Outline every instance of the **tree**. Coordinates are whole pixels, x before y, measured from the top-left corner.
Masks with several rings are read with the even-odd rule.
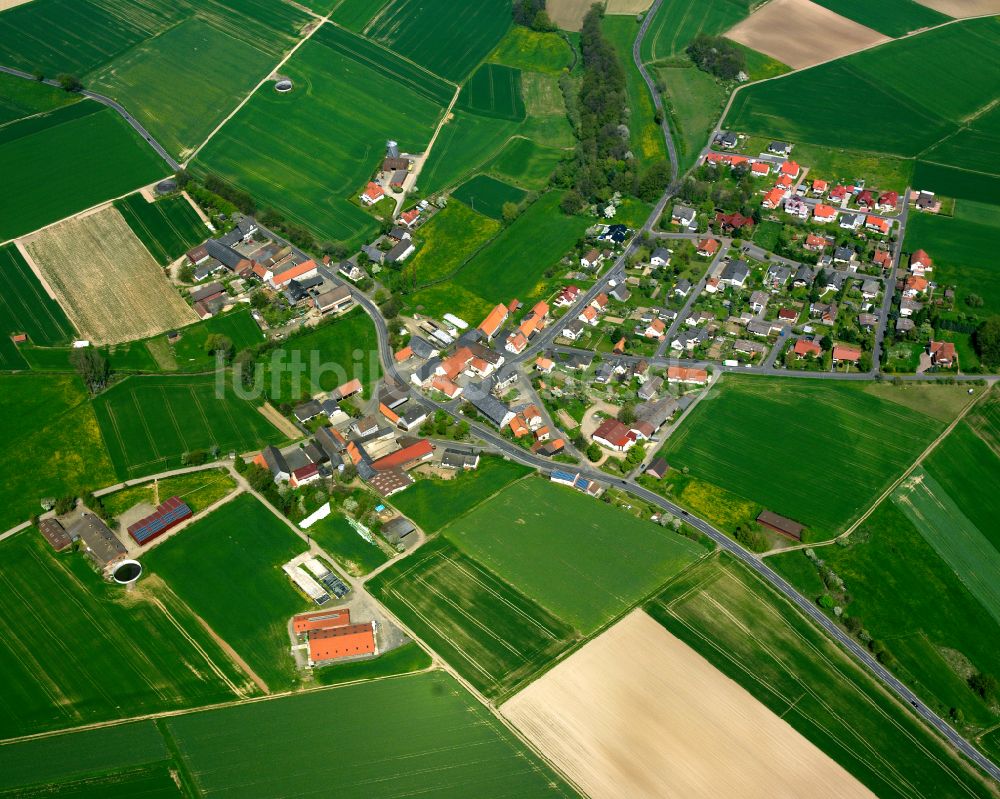
[[[974,308],[981,308],[984,304],[984,300],[979,294],[971,293],[965,297],[965,301],[968,306]]]
[[[228,337],[222,334],[210,334],[206,339],[204,347],[206,355],[221,355],[225,362],[231,361],[234,353],[234,346],[232,340]]]
[[[600,446],[596,442],[592,442],[587,448],[585,453],[588,459],[592,462],[596,462],[600,460],[603,454]]]
[[[252,351],[247,350],[240,353],[237,357],[234,364],[234,370],[239,379],[241,384],[245,389],[249,389],[254,386],[256,374],[256,358]]]
[[[833,346],[833,341],[828,333],[821,338],[820,345],[823,350],[831,350]]]
[[[195,278],[194,267],[189,263],[184,263],[179,270],[178,275],[179,280],[184,283],[193,283]]]
[[[641,177],[638,187],[638,197],[647,202],[655,202],[665,190],[670,182],[671,174],[669,162],[664,159],[660,159],[652,164]]]
[[[57,498],[54,507],[54,511],[56,515],[62,515],[70,512],[76,507],[77,497],[74,495],[70,495]]]
[[[560,207],[564,214],[571,215],[579,213],[583,208],[585,204],[585,200],[579,192],[575,190],[570,190],[565,193],[560,203]]]
[[[67,92],[79,92],[84,88],[80,79],[73,75],[64,73],[57,76],[57,81],[62,89]]]
[[[725,80],[733,80],[745,69],[746,59],[743,51],[730,41],[722,37],[712,36],[702,33],[697,36],[686,48],[686,52],[698,68]]]
[[[633,402],[629,401],[623,405],[618,414],[618,420],[624,424],[628,425],[635,421],[636,417],[635,410],[635,406]]]
[[[973,344],[982,363],[990,367],[1000,366],[1000,316],[993,316],[981,323],[973,334]]]
[[[45,80],[45,74],[39,69],[36,69],[31,72],[33,79],[40,82]]]
[[[76,370],[92,394],[96,394],[106,386],[111,374],[109,362],[100,352],[91,347],[82,347],[73,349],[70,356],[70,363]]]
[[[646,455],[645,445],[641,444],[634,444],[628,451],[626,455],[626,462],[633,466],[640,464],[645,459]]]
[[[997,693],[998,685],[997,679],[993,676],[980,671],[978,671],[968,678],[968,684],[970,688],[984,700],[991,702]]]
[[[555,31],[556,27],[552,20],[544,9],[537,11],[531,26],[534,30],[542,32],[548,32]]]
[[[539,14],[545,12],[545,0],[515,0],[512,10],[513,20],[517,24],[527,27],[533,26]]]
[[[252,489],[259,493],[264,491],[269,488],[274,486],[274,478],[269,470],[257,464],[251,463],[244,475]]]
[[[514,221],[519,214],[520,210],[518,204],[509,201],[502,204],[502,217],[504,222],[508,224]]]

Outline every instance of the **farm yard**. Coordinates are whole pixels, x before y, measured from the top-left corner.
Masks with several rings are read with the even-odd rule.
[[[115,483],[115,473],[85,388],[75,374],[50,374],[22,373],[13,375],[0,375],[0,457],[5,465],[3,479],[0,483],[0,528],[7,529],[39,511],[39,499],[49,496],[65,496]],[[47,468],[39,469],[38,464],[43,457]]]
[[[961,22],[897,41],[796,74],[739,91],[724,123],[733,129],[768,136],[781,135],[791,140],[831,147],[842,147],[917,159],[918,186],[955,196],[971,197],[971,192],[961,190],[965,181],[972,186],[997,184],[997,125],[1000,115],[993,109],[997,92],[989,76],[1000,70],[1000,20],[989,18]],[[855,103],[867,109],[862,121],[843,130],[832,124],[824,113],[816,113],[814,97],[835,97],[849,86]],[[963,59],[953,58],[956,51],[964,52]],[[900,126],[899,119],[908,119],[911,124]],[[961,167],[968,172],[952,170],[949,166]]]
[[[424,149],[445,106],[450,101],[455,89],[420,68],[343,29],[325,24],[281,69],[297,88],[289,93],[277,93],[271,83],[264,84],[198,155],[192,166],[197,173],[211,173],[251,193],[262,208],[273,207],[295,223],[309,228],[321,239],[357,243],[377,229],[377,220],[353,200],[382,158],[386,139],[398,140],[402,151],[418,153]],[[369,111],[370,97],[394,97],[376,116]],[[317,118],[331,121],[326,125],[316,125]]]
[[[474,209],[494,219],[499,220],[503,219],[503,206],[508,203],[518,204],[524,200],[526,192],[514,186],[505,183],[487,175],[480,174],[465,183],[453,192],[452,196]]]
[[[0,722],[0,736],[4,738],[157,711],[182,708],[234,699],[242,695],[244,679],[185,609],[159,600],[158,596],[142,589],[126,599],[123,589],[104,582],[79,554],[55,555],[37,532],[32,529],[0,544],[5,569],[0,577],[0,663],[5,677],[0,688],[0,703],[5,709]],[[58,651],[57,659],[43,656]]]
[[[855,778],[761,702],[643,612],[638,609],[567,658],[504,705],[501,713],[593,799],[627,796],[747,796],[874,797]]]
[[[727,375],[668,441],[662,453],[676,469],[689,469],[691,474],[806,525],[806,540],[818,540],[839,533],[910,465],[944,426],[941,421],[864,391],[864,385],[830,381]],[[789,475],[785,479],[763,480],[762,475]]]
[[[511,26],[510,0],[485,0],[456,7],[452,0],[389,0],[364,31],[368,37],[449,81],[461,83],[475,66],[494,48]]]
[[[0,172],[4,173],[6,190],[0,198],[0,242],[23,235],[70,215],[164,177],[168,168],[159,158],[112,109],[86,100],[15,122],[0,128]],[[102,142],[100,147],[94,148],[93,142]]]
[[[167,265],[207,238],[210,232],[196,211],[183,196],[170,196],[151,203],[138,193],[117,201],[113,204],[146,248],[161,265]]]
[[[21,254],[12,243],[0,248],[0,275],[4,289],[0,296],[0,369],[15,369],[24,367],[24,360],[11,340],[10,335],[24,332],[33,344],[47,346],[66,342],[73,336],[74,330],[59,304],[49,296]]]
[[[436,533],[452,521],[456,520],[512,483],[530,474],[530,469],[515,462],[488,456],[482,458],[478,469],[473,472],[463,472],[448,480],[430,479],[421,480],[409,489],[393,497],[390,502],[429,534]]]
[[[99,211],[63,221],[25,240],[24,247],[74,323],[82,337],[98,345],[148,337],[197,320],[197,316],[170,284],[160,268],[116,208],[106,206]]]
[[[507,697],[552,662],[577,639],[577,632],[441,538],[423,545],[415,554],[376,576],[368,585],[401,619],[486,696],[492,698]]]
[[[243,797],[249,791],[259,799],[308,795],[319,784],[337,795],[362,795],[376,799],[395,797],[415,790],[446,798],[518,796],[527,799],[577,796],[552,772],[449,676],[438,671],[316,692],[237,707],[178,716],[165,723],[197,788],[208,796]],[[352,735],[302,735],[303,729],[326,730],[332,721]],[[372,754],[377,748],[379,769],[372,770]]]
[[[743,565],[724,554],[704,562],[675,579],[646,610],[673,634],[750,693],[830,756],[880,798],[992,796],[992,789],[983,776],[894,697],[889,695],[864,668]],[[781,556],[802,558],[800,552]]]
[[[94,399],[93,407],[116,472],[120,478],[127,479],[179,467],[185,453],[217,447],[221,453],[253,451],[268,443],[277,443],[283,438],[250,401],[237,398],[230,386],[223,397],[216,396],[216,374],[185,376],[130,376]]]
[[[282,564],[306,550],[306,544],[280,519],[253,496],[243,493],[146,554],[143,561],[150,573],[161,580],[176,597],[178,604],[184,603],[239,654],[270,692],[291,689],[298,679],[289,653],[288,620],[295,613],[308,610],[311,604],[296,588],[281,569]]]
[[[462,550],[554,614],[587,634],[595,631],[640,600],[705,553],[704,548],[672,531],[636,517],[575,491],[540,479],[528,479],[516,482],[447,526],[442,534]]]

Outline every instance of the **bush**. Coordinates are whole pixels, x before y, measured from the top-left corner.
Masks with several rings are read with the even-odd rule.
[[[723,37],[699,34],[686,49],[688,55],[698,68],[725,80],[735,80],[739,73],[745,69],[746,61],[744,53],[734,44]]]

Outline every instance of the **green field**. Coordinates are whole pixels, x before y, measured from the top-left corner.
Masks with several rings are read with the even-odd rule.
[[[530,139],[517,137],[508,141],[496,155],[484,165],[483,169],[499,178],[512,181],[530,189],[541,190],[547,185],[549,178],[561,160],[567,156],[567,151],[541,145]]]
[[[87,78],[88,88],[112,96],[137,117],[170,153],[179,158],[187,157],[279,61],[281,47],[267,46],[284,42],[290,47],[291,39],[275,38],[270,32],[261,40],[244,40],[233,35],[233,26],[224,30],[199,18],[192,18],[139,45]]]
[[[322,391],[329,391],[355,378],[362,382],[364,397],[370,397],[375,383],[381,375],[381,366],[378,356],[377,334],[370,318],[359,308],[345,316],[337,318],[286,340],[281,346],[267,352],[263,390],[265,395],[278,402],[294,402]],[[301,374],[295,370],[294,364],[302,364]]]
[[[1000,114],[992,109],[996,99],[996,83],[990,76],[1000,71],[1000,21],[996,17],[964,21],[890,43],[772,81],[749,87],[737,94],[725,121],[726,127],[767,136],[779,135],[792,141],[911,158],[915,157],[982,172],[950,174],[937,166],[918,163],[918,169],[927,171],[917,185],[951,195],[973,196],[948,190],[943,184],[960,186],[965,180],[1000,185],[997,156],[1000,151]],[[836,96],[850,90],[853,104],[868,109],[861,124],[846,127],[831,126],[814,113],[814,98]],[[867,3],[863,6],[874,14],[898,15],[898,6]],[[901,129],[898,122],[902,118],[910,122]],[[959,50],[965,55],[958,61],[953,56]]]
[[[687,62],[685,67],[664,66],[656,70],[666,87],[664,98],[670,110],[671,127],[676,139],[681,172],[685,171],[695,163],[716,123],[728,97],[718,80]]]
[[[367,574],[390,559],[379,546],[368,542],[359,535],[343,516],[337,513],[332,514],[313,524],[305,531],[322,549],[333,557],[349,574],[357,576]]]
[[[995,579],[1000,572],[1000,552],[969,518],[933,477],[919,467],[892,495],[892,500],[942,559],[956,574],[969,591],[996,620],[1000,623],[1000,583]]]
[[[1000,246],[1000,227],[938,215],[914,213],[908,221],[904,248],[908,253],[922,248],[934,259],[933,280],[940,286],[956,286],[956,311],[972,310],[965,305],[965,298],[970,294],[978,294],[985,304],[972,312],[981,315],[1000,313],[1000,273],[992,256]]]
[[[768,509],[794,519],[808,527],[807,541],[839,533],[909,466],[943,426],[940,421],[864,391],[864,384],[815,380],[726,376],[668,441],[663,453],[674,468],[688,467],[691,475],[758,502]],[[830,475],[837,488],[826,492],[810,475],[818,470]],[[764,479],[768,475],[779,475],[778,479]]]
[[[360,34],[374,15],[385,4],[383,0],[333,0],[335,7],[330,19],[339,25]],[[327,6],[331,5],[330,1],[326,0],[323,4]]]
[[[415,553],[374,578],[368,585],[403,621],[487,697],[501,701],[548,666],[579,637],[573,629],[441,538],[424,545]]]
[[[168,342],[166,335],[150,340],[148,344],[164,362],[161,366],[166,370],[193,371],[208,371],[215,367],[215,356],[206,353],[205,347],[209,336],[215,334],[226,336],[233,342],[234,350],[238,352],[252,347],[263,342],[264,336],[248,309],[240,308],[201,321],[180,329],[180,337],[173,345]]]
[[[21,799],[29,799],[49,797],[54,794],[72,799],[133,799],[138,796],[147,799],[181,799],[184,795],[175,781],[174,776],[166,764],[158,764],[150,766],[122,771],[110,774],[73,781],[62,782],[19,790],[15,795]]]
[[[0,456],[4,464],[3,479],[0,483],[0,528],[5,529],[27,519],[31,514],[40,512],[39,501],[42,497],[71,495],[87,489],[98,488],[115,483],[115,474],[85,389],[76,375],[23,373],[0,376]],[[42,459],[47,466],[43,469],[37,467]]]
[[[627,104],[630,110],[629,125],[631,136],[631,149],[641,169],[647,167],[652,163],[667,158],[665,140],[661,129],[654,119],[655,110],[651,95],[632,58],[632,47],[639,28],[634,16],[609,16],[604,17],[601,27],[603,34],[615,47],[625,75],[628,97]]]
[[[460,93],[455,107],[482,115],[518,121],[525,119],[525,109],[521,83],[521,70],[497,64],[482,64],[465,84]]]
[[[148,349],[145,341],[136,341],[97,348],[108,360],[114,373],[138,372],[159,372],[160,368]],[[68,346],[50,347],[36,347],[32,345],[19,345],[19,352],[32,370],[39,371],[70,372],[76,371],[70,359],[74,349]]]
[[[622,613],[702,555],[702,547],[672,531],[637,518],[580,492],[539,479],[526,479],[512,485],[447,526],[442,534],[463,550],[551,612],[589,634]]]
[[[51,86],[0,73],[0,127],[17,120],[40,113],[46,112],[79,101],[78,97]]]
[[[385,140],[396,139],[403,151],[422,152],[429,140],[444,106],[452,99],[453,87],[414,65],[339,27],[324,25],[282,68],[282,74],[294,80],[295,91],[279,95],[270,83],[264,84],[200,153],[194,164],[196,171],[213,173],[251,193],[262,207],[274,207],[292,221],[310,229],[321,239],[357,243],[377,229],[376,219],[353,201],[383,157]],[[393,98],[372,114],[372,98]],[[386,210],[389,203],[383,203],[374,210]]]
[[[946,15],[911,0],[883,0],[876,4],[860,0],[815,0],[818,4],[854,21],[890,37],[898,37],[919,29],[947,22],[950,18]]]
[[[747,0],[664,0],[652,22],[642,43],[641,56],[644,62],[655,61],[682,53],[690,42],[699,34],[718,35],[734,25],[748,15],[749,9]]]
[[[166,724],[198,789],[207,796],[288,799],[315,795],[317,787],[334,796],[363,796],[375,799],[420,794],[437,797],[568,797],[576,795],[484,708],[450,677],[439,671],[324,691],[170,719]],[[329,734],[302,735],[304,730],[324,731]]]
[[[390,502],[429,534],[436,532],[488,499],[513,482],[528,474],[531,470],[515,462],[493,457],[482,457],[479,468],[473,471],[463,472],[448,480],[432,479],[419,480],[416,484],[406,491],[394,496]]]
[[[403,269],[407,283],[418,286],[446,278],[454,272],[481,247],[485,245],[501,228],[496,220],[472,210],[461,202],[451,202],[414,233],[414,240],[420,245],[417,253],[408,260]]]
[[[427,670],[432,666],[432,660],[429,654],[417,644],[412,641],[380,654],[374,658],[359,661],[334,663],[313,671],[313,680],[320,685],[337,685],[358,680],[368,680],[400,674],[404,674]]]
[[[553,32],[539,32],[517,25],[512,27],[490,55],[488,60],[493,63],[498,63],[524,70],[554,74],[558,74],[570,67],[574,60],[574,55],[565,39]]]
[[[947,797],[992,796],[992,788],[979,773],[869,675],[859,664],[746,567],[724,554],[703,563],[673,581],[647,609],[665,627],[760,700],[882,798]]]
[[[14,238],[163,177],[170,169],[113,109],[85,101],[0,127],[0,171],[5,177],[6,190],[0,199],[0,240]]]
[[[389,0],[366,31],[368,37],[428,69],[432,72],[456,83],[461,83],[470,72],[497,44],[511,26],[510,0],[490,0],[456,5],[452,0]]]
[[[790,72],[792,68],[772,57],[736,42],[729,41],[744,53],[745,61],[745,70],[751,81],[763,80]]]
[[[519,204],[526,196],[526,191],[486,175],[480,174],[463,184],[453,192],[452,196],[479,212],[500,221],[503,217],[503,206],[507,203]]]
[[[875,152],[867,152],[797,143],[793,154],[800,163],[809,164],[813,174],[834,183],[851,184],[863,179],[870,185],[886,190],[893,189],[902,192],[911,182],[914,170],[914,161]]]
[[[547,192],[465,264],[448,285],[419,291],[407,298],[409,305],[422,308],[431,315],[450,312],[470,321],[480,320],[496,302],[508,302],[515,297],[527,304],[542,298],[548,285],[543,273],[566,255],[586,229],[589,221],[584,217],[563,215],[559,209],[561,192]]]
[[[0,738],[234,699],[245,680],[185,609],[160,602],[156,595],[145,590],[127,598],[123,590],[103,581],[79,553],[56,557],[39,534],[30,530],[3,543],[0,552],[4,565],[0,580],[0,664],[5,678],[0,686]]]
[[[209,230],[189,202],[182,196],[167,197],[151,203],[137,193],[114,203],[130,227],[157,261],[162,265],[167,265],[182,255],[188,250],[206,240],[209,235]]]
[[[985,174],[980,171],[962,169],[918,159],[913,168],[913,185],[928,190],[934,191],[944,196],[977,200],[985,198],[990,199],[1000,196],[1000,178],[995,174]],[[957,142],[961,145],[962,135],[960,134],[948,142]],[[971,154],[976,161],[981,150],[971,150]],[[958,147],[957,152],[964,156],[966,151]],[[955,157],[954,161],[963,162],[963,158]],[[977,168],[982,166],[976,163]]]
[[[173,496],[180,497],[196,514],[224,497],[236,488],[236,483],[227,470],[219,468],[178,475],[123,489],[100,497],[108,517],[116,518],[140,502],[156,506]]]
[[[257,449],[267,443],[278,443],[284,438],[257,410],[253,403],[237,396],[227,375],[208,374],[187,376],[130,376],[93,400],[93,407],[116,472],[122,480],[179,467],[184,453],[217,447],[224,456],[231,450],[245,452]],[[225,380],[223,397],[217,396],[217,380]]]
[[[14,244],[0,246],[0,278],[4,289],[0,294],[0,369],[17,369],[25,367],[25,361],[9,337],[16,333],[26,333],[33,344],[48,346],[65,342],[76,333],[64,312],[55,300],[50,298]]]
[[[242,494],[145,555],[143,563],[151,573],[166,582],[167,586],[237,652],[264,681],[271,691],[288,690],[297,680],[286,627],[291,616],[310,607],[310,601],[299,592],[281,568],[284,563],[306,550],[306,545],[287,525],[250,494]]]

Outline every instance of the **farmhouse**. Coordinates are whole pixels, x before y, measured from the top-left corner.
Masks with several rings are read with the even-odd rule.
[[[592,439],[599,444],[612,450],[625,452],[636,443],[636,434],[615,418],[608,418],[601,423],[592,435]]]
[[[502,304],[498,304],[490,312],[478,328],[487,339],[492,339],[500,329],[508,317],[508,307]]]
[[[369,206],[376,204],[384,198],[385,193],[381,186],[373,182],[369,182],[364,191],[360,196],[360,200],[364,205]]]
[[[765,527],[795,540],[801,541],[804,525],[798,523],[792,520],[767,510],[763,510],[757,517],[757,522]]]
[[[40,520],[37,525],[40,532],[56,552],[62,551],[71,545],[74,539],[69,535],[59,520],[54,518],[50,518]]]
[[[67,532],[71,540],[81,540],[87,553],[101,569],[107,570],[127,556],[127,551],[125,547],[99,517],[90,513],[85,513]]]
[[[669,366],[667,372],[667,379],[669,383],[675,383],[693,385],[705,385],[708,381],[708,374],[706,370],[702,369],[690,368],[678,366]]]
[[[354,306],[354,300],[348,285],[343,285],[336,288],[320,293],[312,299],[312,303],[315,308],[323,314],[333,313],[338,314],[345,312]]]
[[[147,544],[162,535],[181,522],[193,515],[189,506],[177,497],[173,496],[160,505],[154,513],[130,525],[127,529],[129,536],[139,545]]]
[[[408,488],[414,481],[406,472],[399,468],[393,468],[378,472],[366,479],[369,485],[383,497],[387,498]]]
[[[293,618],[292,622],[294,633],[305,638],[309,656],[308,663],[310,667],[337,660],[378,655],[376,639],[377,623],[373,621],[362,623],[351,623],[349,610],[342,609],[333,611],[321,611],[309,614],[301,614]]]
[[[275,483],[288,482],[291,473],[287,463],[281,452],[275,446],[268,446],[263,450],[253,459],[253,463],[270,471]]]

